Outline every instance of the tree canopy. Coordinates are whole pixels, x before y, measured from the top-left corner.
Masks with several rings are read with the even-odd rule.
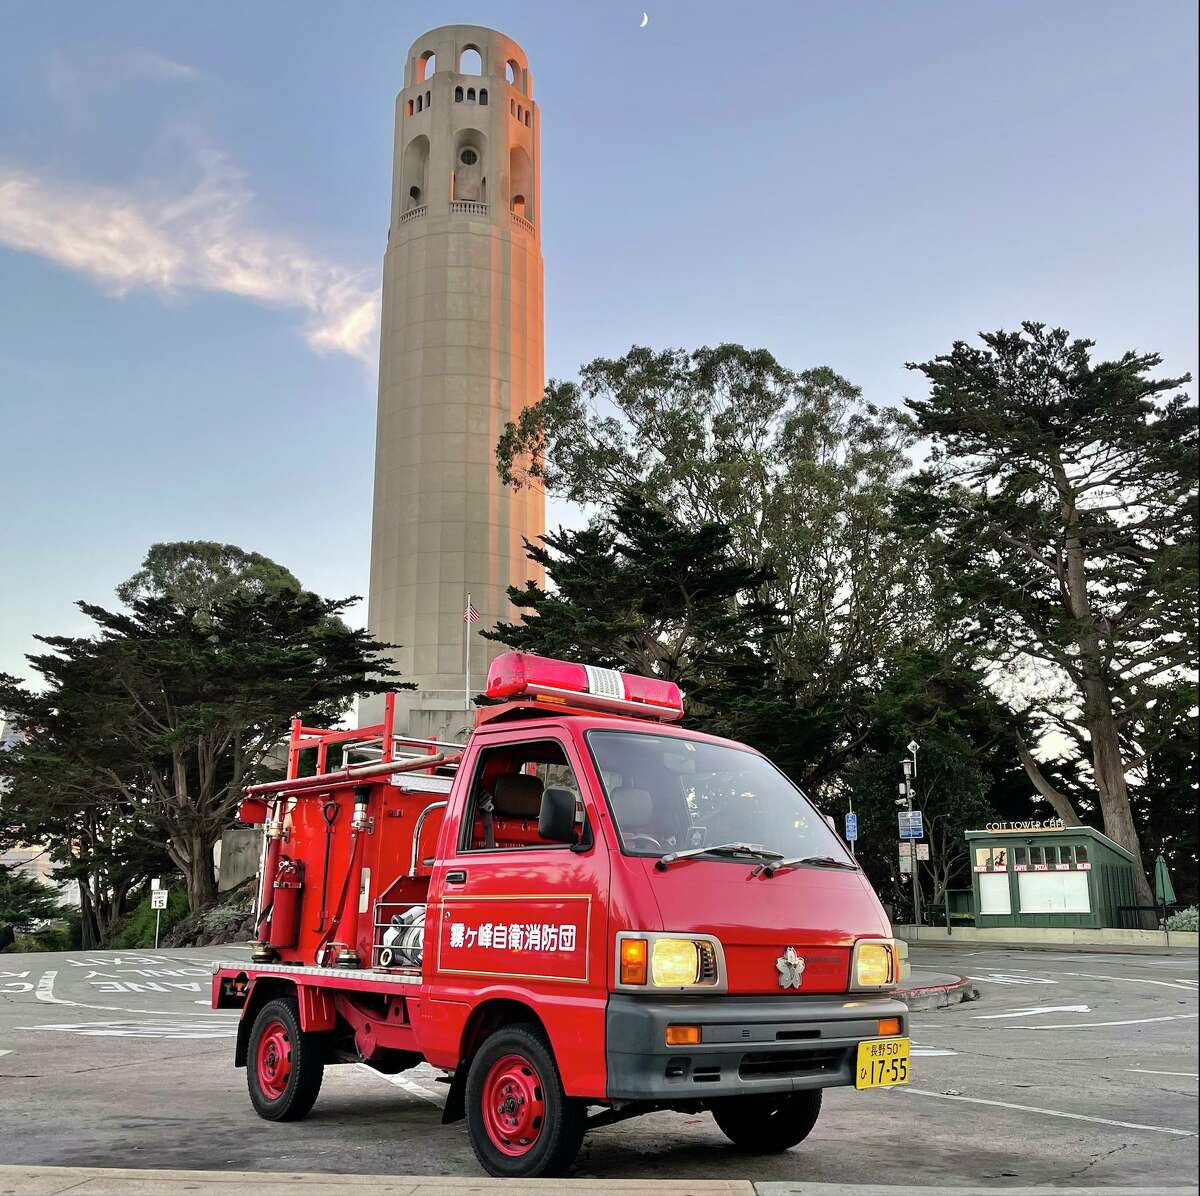
[[[1194,674],[1197,660],[1197,407],[1181,389],[1188,377],[1156,377],[1159,355],[1130,351],[1115,360],[1093,361],[1093,343],[1034,322],[1016,331],[981,334],[981,346],[956,341],[949,353],[910,367],[930,380],[930,395],[907,404],[933,447],[927,466],[907,490],[906,517],[932,531],[930,544],[953,595],[957,619],[992,666],[1040,679],[1049,695],[1028,705],[1041,733],[1053,732],[1083,764],[1067,792],[1056,788],[1027,747],[1021,756],[1039,793],[1069,822],[1096,804],[1108,835],[1140,858],[1140,838],[1130,799],[1129,775],[1145,774],[1147,716],[1167,688]],[[1142,904],[1152,903],[1144,868],[1137,887]]]
[[[292,576],[265,559],[223,546],[222,559],[254,562],[252,574],[196,581],[190,547],[160,557],[181,566],[190,581],[182,585],[171,571],[138,582],[122,612],[80,602],[96,629],[87,637],[38,636],[49,651],[29,657],[45,688],[34,690],[9,677],[0,677],[0,704],[26,734],[25,743],[4,755],[0,768],[11,784],[4,805],[11,835],[52,839],[61,871],[80,879],[95,937],[102,938],[122,909],[124,895],[167,857],[184,875],[191,907],[196,911],[216,898],[212,848],[231,819],[242,788],[266,771],[293,715],[332,724],[347,710],[353,698],[400,687],[381,645],[365,631],[348,629],[339,616],[355,599],[327,600],[289,584],[261,584],[264,577]]]

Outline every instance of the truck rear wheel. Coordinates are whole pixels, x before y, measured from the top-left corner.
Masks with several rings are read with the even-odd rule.
[[[490,1174],[504,1179],[562,1175],[577,1155],[585,1128],[586,1106],[564,1093],[560,1074],[548,1042],[537,1027],[525,1023],[502,1027],[486,1039],[472,1060],[468,1073],[465,1097],[467,1126],[472,1147],[481,1165]]]
[[[744,1152],[761,1154],[781,1152],[801,1143],[815,1126],[821,1108],[822,1092],[819,1088],[791,1093],[751,1095],[724,1099],[714,1103],[712,1110],[716,1124],[735,1146]]]
[[[258,1115],[271,1121],[290,1121],[302,1119],[310,1112],[321,1087],[324,1063],[322,1045],[319,1035],[301,1031],[297,1003],[293,998],[277,998],[265,1004],[256,1017],[251,1030],[247,1061],[247,1079],[250,1099]]]

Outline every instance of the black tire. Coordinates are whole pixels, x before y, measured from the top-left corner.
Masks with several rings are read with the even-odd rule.
[[[471,1061],[466,1082],[465,1107],[467,1126],[472,1148],[480,1164],[490,1175],[503,1178],[526,1178],[561,1175],[568,1169],[578,1153],[586,1126],[586,1103],[564,1094],[560,1073],[548,1041],[538,1026],[523,1023],[502,1027],[485,1040]],[[530,1064],[543,1112],[533,1143],[519,1156],[508,1155],[494,1143],[488,1128],[489,1118],[484,1109],[485,1088],[495,1068],[504,1060],[519,1056]]]
[[[249,1038],[247,1061],[247,1081],[251,1103],[260,1117],[272,1121],[293,1121],[302,1119],[310,1112],[318,1096],[323,1078],[324,1062],[323,1042],[321,1035],[302,1032],[295,998],[276,998],[264,1005],[255,1018]],[[282,1074],[277,1063],[273,1077],[268,1062],[273,1047],[274,1058],[286,1062],[286,1075]],[[260,1060],[260,1051],[268,1057]]]
[[[813,1089],[789,1093],[752,1095],[724,1099],[714,1103],[712,1110],[717,1125],[729,1140],[740,1150],[747,1153],[762,1154],[782,1152],[804,1141],[816,1124],[822,1103],[822,1089]]]

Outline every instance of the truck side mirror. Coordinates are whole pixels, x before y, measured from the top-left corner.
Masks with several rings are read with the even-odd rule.
[[[551,842],[576,843],[575,819],[576,807],[576,796],[568,790],[556,788],[548,788],[542,794],[539,812],[538,829],[540,837]]]

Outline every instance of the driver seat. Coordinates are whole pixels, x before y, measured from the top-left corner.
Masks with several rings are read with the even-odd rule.
[[[619,787],[612,791],[611,800],[624,845],[627,849],[636,850],[630,840],[640,834],[649,835],[661,844],[660,836],[654,823],[654,806],[650,793],[644,789],[628,787]]]

